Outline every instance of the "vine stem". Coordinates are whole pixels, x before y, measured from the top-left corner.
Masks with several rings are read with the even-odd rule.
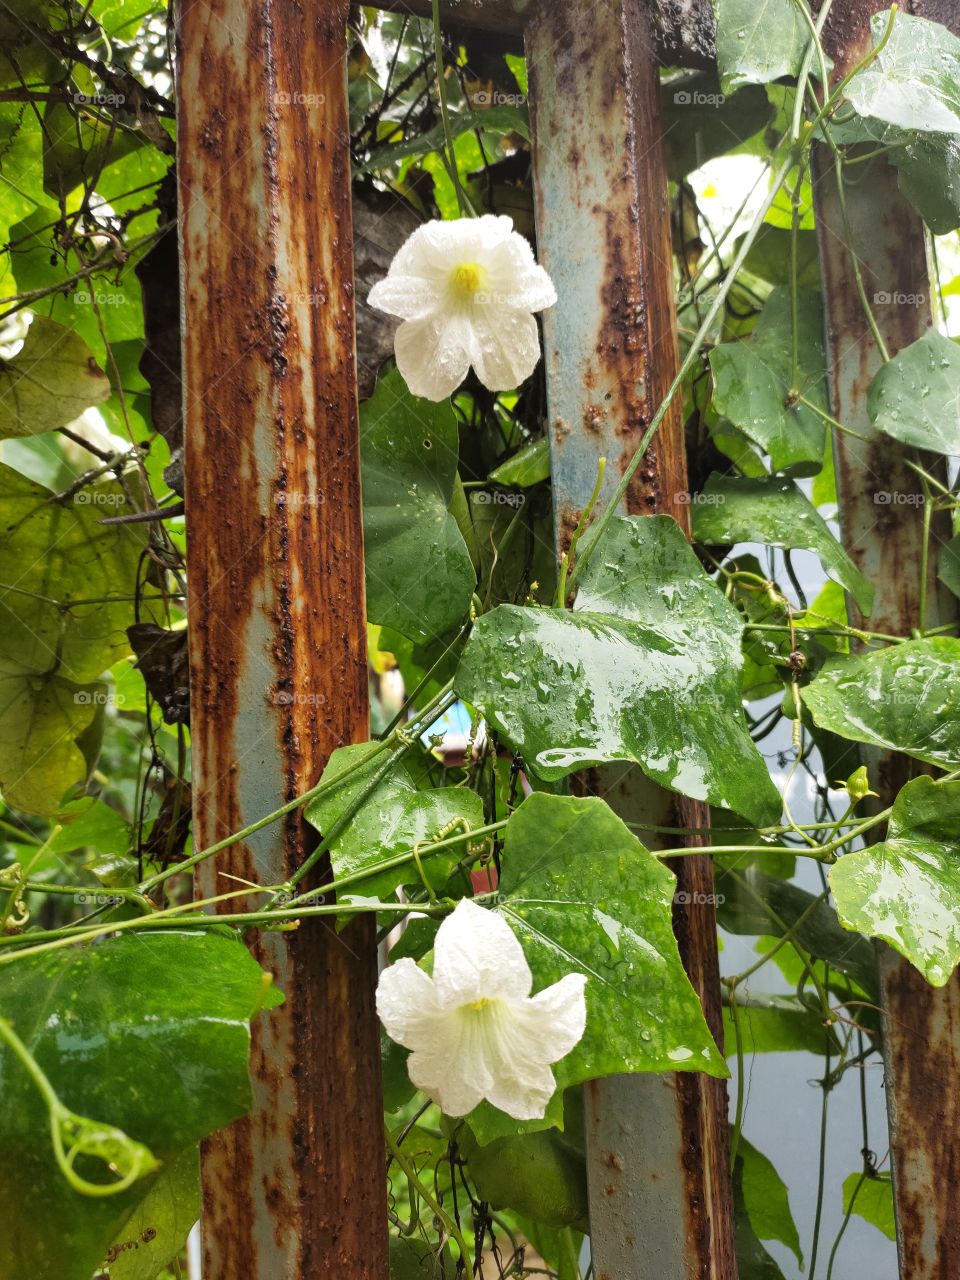
[[[411,1186],[416,1188],[417,1192],[432,1210],[450,1236],[454,1239],[461,1254],[462,1261],[466,1267],[470,1267],[470,1254],[461,1230],[455,1220],[445,1211],[431,1192],[421,1181],[412,1162],[408,1161],[390,1132],[389,1127],[384,1125],[386,1144],[391,1155],[403,1172]]]
[[[433,33],[439,102],[447,156],[447,168],[454,186],[461,216],[473,216],[475,212],[462,187],[459,176],[455,151],[450,128],[445,85],[441,27],[439,11],[439,0],[432,0]]]
[[[619,506],[654,437],[666,415],[676,394],[698,357],[716,318],[725,304],[739,271],[786,179],[798,161],[800,148],[791,146],[788,158],[775,173],[771,189],[742,240],[734,260],[663,399],[658,407],[633,456],[625,468],[616,489],[591,529],[589,538],[569,577],[569,590],[574,586]]]
[[[313,787],[256,821],[174,865],[143,880],[139,886],[140,893],[146,894],[170,878],[190,870],[199,863],[228,847],[240,842],[322,795],[341,786],[346,779],[382,754],[395,751],[418,727],[427,728],[433,721],[426,718],[436,710],[435,719],[448,708],[442,704],[452,691],[452,681],[446,685],[414,720],[396,728],[390,735],[371,745],[371,750],[335,777],[324,782],[322,778]]]

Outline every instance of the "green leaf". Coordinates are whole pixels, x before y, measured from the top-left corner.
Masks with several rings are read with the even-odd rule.
[[[154,1280],[181,1250],[191,1229],[200,1217],[199,1159],[197,1149],[189,1147],[174,1157],[161,1172],[145,1197],[124,1225],[107,1252],[104,1265],[109,1265],[109,1280]]]
[[[872,1001],[880,1000],[874,948],[865,938],[851,938],[850,934],[838,921],[836,912],[826,901],[814,907],[815,895],[776,876],[752,867],[735,876],[718,867],[716,879],[719,922],[723,928],[737,935],[768,935],[780,938],[789,928],[801,947],[824,960],[857,983]],[[791,954],[787,945],[776,958]]]
[[[547,781],[603,761],[632,760],[664,786],[744,815],[760,826],[778,820],[781,800],[747,731],[740,699],[741,617],[703,570],[672,517],[616,518],[585,569],[574,611],[502,606],[477,620],[456,676],[456,688],[518,750],[534,773]]]
[[[444,1245],[439,1254],[429,1242],[416,1238],[391,1235],[389,1241],[390,1280],[447,1280],[454,1275],[454,1265],[449,1245]]]
[[[71,785],[84,783],[92,769],[82,748],[82,740],[95,721],[107,688],[100,684],[77,685],[52,674],[41,675],[25,670],[10,660],[0,657],[0,791],[7,803],[23,811],[45,817],[55,817],[64,794]]]
[[[419,845],[441,838],[441,833],[452,834],[483,825],[482,799],[472,790],[453,787],[418,790],[414,766],[401,761],[393,766],[330,845],[331,859],[335,879],[369,869]],[[388,757],[383,754],[349,774],[342,785],[317,797],[304,809],[305,818],[322,833],[327,833],[358,801]],[[401,886],[422,884],[415,860],[411,859],[362,880],[344,890],[385,901]],[[441,889],[469,846],[465,843],[422,858],[422,868],[430,888]],[[342,747],[333,752],[320,780],[326,783],[349,771],[371,751],[372,742]]]
[[[525,446],[489,473],[488,480],[492,483],[507,486],[529,487],[550,477],[550,462],[549,441],[544,437]]]
[[[744,260],[744,269],[774,285],[788,286],[792,280],[791,258],[792,230],[765,222],[761,226]],[[816,232],[812,230],[801,230],[798,234],[798,268],[797,279],[798,285],[811,289],[819,289],[820,281],[819,253]],[[744,237],[739,237],[734,246],[734,250],[739,250]]]
[[[774,471],[811,476],[822,468],[825,439],[824,418],[800,402],[787,404],[791,392],[797,392],[825,412],[827,407],[826,375],[823,344],[823,319],[819,295],[806,289],[798,292],[798,361],[795,380],[792,364],[792,314],[789,288],[774,288],[749,340],[720,344],[709,353],[714,382],[714,401],[717,411],[769,454]]]
[[[891,1241],[896,1240],[896,1233],[892,1181],[889,1173],[863,1177],[863,1173],[852,1173],[843,1181],[843,1207],[846,1214],[853,1204],[852,1211],[880,1230]]]
[[[785,76],[797,74],[809,39],[809,29],[792,0],[764,0],[759,4],[754,0],[712,0],[717,22],[716,50],[723,91],[728,93],[742,85],[767,83]]]
[[[250,1106],[248,1021],[264,1003],[264,976],[240,941],[220,934],[130,932],[84,948],[17,959],[6,965],[0,989],[0,1015],[8,1018],[63,1102],[74,1111],[115,1126],[144,1144],[167,1166],[202,1137],[242,1115]],[[60,1280],[88,1280],[150,1187],[143,1180],[122,1194],[96,1198],[78,1194],[67,1183],[54,1160],[48,1132],[46,1104],[23,1066],[5,1046],[0,1049],[0,1184],[8,1229],[0,1235],[0,1273],[11,1276],[55,1276]],[[88,1166],[81,1161],[77,1171],[90,1178],[103,1180],[101,1162]],[[276,993],[269,993],[267,1008],[277,1001]]]
[[[33,318],[20,352],[9,360],[0,360],[0,439],[35,435],[54,430],[71,422],[87,409],[109,398],[111,391],[109,380],[97,364],[91,352],[81,337],[46,317],[38,315]]]
[[[661,102],[669,178],[678,182],[691,172],[719,156],[728,153],[762,130],[771,120],[772,108],[764,88],[757,85],[746,86],[732,95],[722,93],[716,69],[672,74],[661,83]]]
[[[526,140],[530,140],[529,118],[525,107],[509,105],[493,105],[485,109],[449,114],[450,133],[453,139],[477,129],[499,134],[516,132]],[[368,164],[364,166],[365,171],[376,171],[406,158],[441,151],[444,146],[445,137],[443,123],[439,122],[431,129],[398,142],[392,141],[375,152]]]
[[[803,1258],[797,1229],[791,1213],[787,1188],[771,1161],[741,1135],[738,1146],[738,1161],[742,1161],[742,1194],[747,1213],[756,1236],[763,1241],[775,1240],[785,1245],[796,1257],[798,1266],[803,1267]]]
[[[904,443],[946,455],[960,455],[960,348],[932,327],[919,339],[903,349],[877,372],[869,387],[867,405],[870,418],[877,429]]]
[[[832,1053],[837,1049],[835,1037],[828,1037],[824,1029],[822,1017],[792,996],[766,995],[751,996],[748,1000],[740,994],[737,1013],[744,1052],[748,1054],[777,1052],[804,1051],[822,1055],[829,1045]],[[736,1031],[730,1010],[726,1005],[723,1010],[724,1044],[728,1059],[735,1051]]]
[[[735,1228],[737,1273],[739,1280],[784,1280],[783,1274],[778,1265],[764,1248],[756,1234],[745,1201],[743,1185],[744,1169],[744,1157],[738,1152],[733,1171],[734,1228]]]
[[[723,1077],[727,1069],[707,1027],[700,1004],[681,965],[671,920],[676,878],[629,830],[602,800],[533,793],[515,811],[506,830],[498,908],[519,936],[534,976],[534,990],[542,990],[570,972],[586,973],[587,1025],[583,1040],[553,1068],[560,1090],[584,1080],[622,1072],[696,1070]]]
[[[944,235],[960,227],[960,137],[953,134],[906,134],[903,143],[888,154],[888,160],[898,168],[900,190],[935,234]]]
[[[801,695],[816,724],[847,739],[902,752],[929,763],[948,765],[960,764],[960,717],[956,714],[960,698],[960,640],[952,637],[935,637],[903,642],[881,650],[831,659],[812,682],[801,689]]]
[[[86,847],[92,847],[100,857],[125,855],[131,847],[131,830],[129,824],[104,800],[85,797],[58,810],[55,821],[63,827],[60,832],[47,846],[49,853],[62,854]]]
[[[960,597],[960,533],[951,539],[941,550],[939,559],[938,574],[940,580],[955,596]]]
[[[935,133],[960,133],[960,41],[941,24],[898,11],[889,38],[874,60],[852,78],[845,90],[846,97],[860,114],[906,129]],[[890,23],[889,10],[873,15],[871,26],[874,45],[879,44]]]
[[[466,1125],[460,1137],[460,1146],[480,1198],[496,1210],[511,1210],[533,1220],[557,1228],[574,1226],[586,1231],[588,1224],[585,1156],[556,1129],[496,1139],[484,1145],[479,1145]]]
[[[848,928],[885,940],[911,962],[933,986],[945,986],[960,959],[960,782],[938,783],[923,775],[907,783],[895,800],[885,841],[844,855],[830,870],[830,882],[841,922]]]
[[[380,379],[373,396],[361,405],[361,457],[368,616],[372,622],[393,628],[413,640],[424,641],[452,630],[465,615],[476,581],[469,551],[449,507],[457,471],[458,439],[456,414],[448,401],[437,404],[411,396],[396,369]]]
[[[758,542],[783,548],[806,548],[818,555],[827,574],[852,594],[862,612],[868,616],[872,608],[873,588],[860,572],[830,531],[829,527],[799,488],[791,480],[774,477],[762,478],[724,477],[714,473],[709,479],[693,512],[693,530],[696,541],[708,545],[748,542]]]
[[[135,476],[126,476],[124,488],[115,479],[88,485],[63,498],[0,463],[0,654],[25,672],[52,673],[81,685],[91,681],[130,649],[125,628],[135,620],[133,599],[140,557],[147,540],[142,526],[103,526],[99,522],[103,517],[128,514],[135,510],[128,493],[137,493]]]
[[[135,149],[146,145],[142,134],[116,126],[115,121],[108,121],[95,100],[98,90],[91,77],[82,90],[73,82],[66,82],[80,101],[69,104],[54,100],[48,102],[44,115],[43,173],[45,192],[56,200],[65,199],[80,184],[92,189],[105,168]],[[81,99],[84,93],[93,98],[92,109]]]

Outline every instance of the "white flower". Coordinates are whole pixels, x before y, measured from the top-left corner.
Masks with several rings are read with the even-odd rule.
[[[396,365],[412,393],[434,401],[444,400],[460,385],[473,365],[481,382],[491,391],[514,389],[532,373],[540,356],[539,335],[532,313],[555,304],[557,294],[545,270],[536,263],[528,241],[514,230],[510,217],[486,215],[479,218],[429,222],[416,229],[394,257],[387,276],[370,290],[368,304],[403,319],[395,337]]]
[[[567,1054],[583,1036],[586,1018],[585,975],[569,974],[531,999],[532,975],[518,940],[501,916],[464,898],[440,926],[435,940],[433,978],[406,957],[382,971],[377,992],[377,1010],[389,1037],[413,1051],[408,1061],[409,1078],[450,1116],[466,1116],[483,1098],[518,1120],[542,1118],[557,1085],[549,1066]]]

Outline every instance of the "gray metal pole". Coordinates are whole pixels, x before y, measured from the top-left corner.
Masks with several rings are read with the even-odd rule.
[[[556,283],[560,302],[545,315],[545,351],[557,547],[564,549],[595,483],[598,457],[607,457],[605,494],[614,488],[678,367],[667,184],[661,145],[660,90],[650,6],[643,0],[615,0],[602,6],[560,5],[544,0],[529,11],[526,42],[534,141],[535,196],[540,255]],[[727,1144],[727,1103],[724,1082],[692,1073],[672,1076],[624,1076],[589,1084],[586,1089],[591,1237],[597,1280],[734,1280],[736,1270]],[[683,857],[674,868],[689,905],[675,907],[675,926],[686,966],[719,1040],[721,1023],[712,868],[709,858]],[[661,825],[706,826],[705,808],[657,788],[636,768],[609,767],[582,774],[577,784],[604,797],[626,818]],[[689,507],[677,499],[687,488],[680,402],[664,422],[627,495],[625,509],[633,515],[666,511],[684,522]]]

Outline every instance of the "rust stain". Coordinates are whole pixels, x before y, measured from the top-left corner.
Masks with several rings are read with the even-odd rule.
[[[336,746],[368,737],[354,350],[352,240],[343,61],[347,4],[328,0],[306,11],[296,0],[185,0],[180,15],[179,171],[184,278],[191,678],[197,845],[209,844],[307,788]],[[205,1270],[212,1276],[288,1277],[326,1273],[381,1280],[387,1275],[383,1162],[377,1157],[380,1111],[378,1026],[373,1005],[376,961],[372,923],[336,934],[316,923],[289,935],[262,935],[252,949],[288,997],[282,1009],[255,1022],[251,1060],[255,1105],[250,1117],[204,1143],[203,1178]],[[222,889],[221,872],[275,882],[290,872],[311,849],[312,833],[293,814],[253,849],[238,845],[200,868],[198,892]],[[264,798],[261,812],[244,811],[252,794]]]

